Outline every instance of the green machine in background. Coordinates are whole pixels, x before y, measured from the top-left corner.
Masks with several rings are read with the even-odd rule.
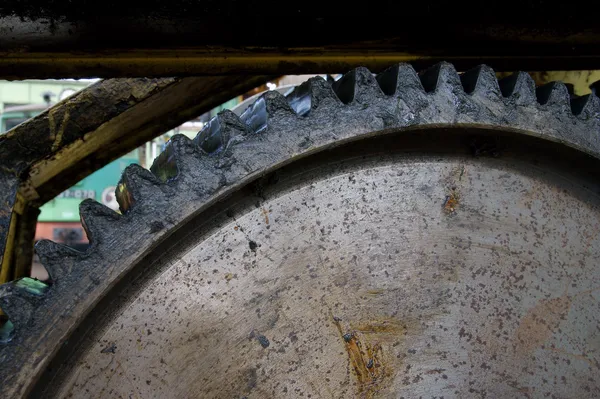
[[[114,193],[117,184],[124,169],[129,165],[138,162],[137,150],[136,150],[108,164],[82,180],[47,203],[40,208],[41,212],[38,218],[38,222],[79,222],[79,217],[78,208],[81,201],[87,198],[93,199],[115,210],[119,210]]]
[[[4,108],[4,112],[0,113],[0,133],[3,133],[11,129],[21,123],[39,114],[54,104],[51,103],[47,104],[32,104],[8,107]]]

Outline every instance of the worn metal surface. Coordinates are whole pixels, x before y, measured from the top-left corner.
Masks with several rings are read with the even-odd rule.
[[[544,396],[590,398],[600,396],[600,385],[596,377],[600,369],[598,301],[600,297],[600,198],[545,167],[542,173],[509,157],[489,160],[470,157],[418,156],[404,155],[392,157],[379,155],[300,173],[263,192],[259,205],[249,201],[228,217],[223,215],[216,228],[207,223],[189,233],[187,242],[143,267],[162,270],[122,303],[92,342],[72,369],[56,397],[85,397],[91,392],[102,397],[270,398],[281,397],[344,398],[488,397],[508,398]]]
[[[0,138],[0,167],[4,190],[0,199],[4,206],[0,215],[0,249],[5,247],[12,207],[18,186],[25,199],[33,206],[39,206],[109,162],[134,149],[148,140],[201,114],[242,92],[264,83],[269,78],[264,76],[242,77],[207,77],[147,79],[111,79],[99,82],[79,92],[36,117],[16,127]],[[31,230],[29,224],[15,230]],[[28,218],[29,222],[35,223],[35,219]],[[25,264],[29,261],[23,258]]]
[[[338,3],[323,1],[316,7],[304,4],[275,2],[207,1],[176,0],[168,3],[153,1],[135,4],[107,0],[100,8],[96,2],[80,1],[76,4],[35,0],[4,2],[0,10],[0,76],[6,78],[171,76],[252,72],[260,74],[336,73],[361,65],[377,70],[395,62],[414,61],[419,69],[443,59],[451,61],[464,70],[484,62],[500,70],[600,69],[599,51],[600,33],[595,15],[586,8],[566,3],[557,4],[546,1],[493,2],[463,1],[459,7],[452,3],[430,0],[422,2],[380,2],[361,7],[340,7]],[[365,14],[372,15],[372,19],[364,19]]]
[[[2,393],[4,397],[17,397],[33,391],[36,380],[43,376],[34,391],[40,394],[59,385],[53,382],[70,361],[64,358],[86,346],[86,336],[104,325],[87,322],[119,303],[118,288],[135,280],[135,273],[146,271],[144,257],[155,258],[166,251],[162,246],[179,241],[176,234],[213,216],[218,202],[260,177],[313,154],[323,154],[326,160],[332,148],[355,142],[359,150],[373,137],[397,132],[396,138],[421,137],[441,159],[451,147],[478,156],[519,153],[540,178],[545,167],[558,168],[563,176],[581,175],[579,185],[593,201],[598,192],[598,155],[600,151],[599,99],[594,96],[571,99],[565,85],[553,84],[536,89],[529,75],[519,73],[498,83],[492,69],[481,67],[459,76],[451,65],[442,63],[418,74],[409,65],[396,65],[375,77],[364,67],[351,71],[333,85],[318,78],[309,80],[286,98],[274,91],[267,92],[240,117],[230,112],[222,112],[192,141],[183,136],[174,137],[149,171],[133,165],[124,170],[117,194],[123,215],[92,201],[83,201],[80,213],[92,245],[84,255],[48,241],[39,242],[36,249],[50,276],[51,284],[43,289],[29,290],[22,281],[0,286],[0,304],[15,325],[13,340],[0,346]],[[487,135],[453,142],[450,135],[427,136],[427,130],[445,126],[456,128],[486,128]],[[449,192],[438,204],[450,210],[460,208],[460,197]],[[542,292],[554,289],[552,283],[539,281]],[[575,196],[582,191],[574,188],[565,194]],[[568,257],[573,250],[567,245],[562,250]],[[487,222],[494,224],[495,216],[485,215]],[[520,138],[530,138],[531,142],[511,142]],[[519,231],[526,228],[517,224],[513,227]],[[381,150],[393,150],[389,144]],[[199,221],[190,220],[195,216],[202,217]],[[462,237],[466,246],[470,237]],[[102,299],[109,304],[98,305]]]

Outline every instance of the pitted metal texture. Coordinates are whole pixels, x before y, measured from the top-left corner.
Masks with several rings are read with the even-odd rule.
[[[309,397],[317,398],[458,397],[596,397],[600,392],[596,377],[600,365],[598,324],[600,223],[599,200],[580,191],[573,182],[551,173],[542,178],[524,165],[500,159],[417,157],[407,155],[356,161],[286,182],[287,191],[269,190],[258,205],[229,217],[209,235],[203,225],[190,234],[190,245],[175,249],[158,262],[163,271],[118,308],[111,322],[72,367],[56,397],[84,397],[89,393],[110,397],[161,397],[244,398]]]
[[[3,286],[0,303],[16,326],[12,339],[0,348],[2,392],[5,397],[17,397],[27,393],[63,344],[77,336],[76,329],[97,303],[145,257],[194,217],[261,176],[313,154],[371,137],[420,129],[446,127],[485,128],[519,136],[538,137],[543,142],[561,143],[571,151],[579,151],[582,160],[599,157],[600,149],[598,98],[593,95],[571,100],[565,86],[557,83],[536,89],[530,77],[522,72],[498,82],[492,70],[484,66],[459,75],[450,64],[442,63],[418,74],[408,65],[397,65],[375,76],[363,68],[358,68],[333,85],[321,79],[311,79],[286,98],[275,92],[268,92],[240,118],[225,110],[193,141],[181,136],[174,137],[166,150],[149,171],[133,165],[124,172],[117,193],[122,215],[92,201],[84,201],[81,206],[82,219],[91,242],[89,252],[82,254],[48,241],[38,243],[37,251],[52,280],[47,290],[31,295],[15,282]],[[451,213],[460,207],[461,194],[450,191],[444,195],[444,209]],[[478,154],[496,153],[485,146],[477,149]],[[562,289],[560,295],[574,295],[572,291]],[[261,332],[262,336],[273,346],[273,340]],[[554,290],[551,285],[541,291]],[[581,292],[591,288],[582,285]],[[263,339],[260,347],[267,346]]]

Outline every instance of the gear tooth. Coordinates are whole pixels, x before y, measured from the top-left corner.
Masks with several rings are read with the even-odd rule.
[[[82,253],[70,247],[48,240],[39,240],[35,246],[35,251],[38,255],[42,264],[50,276],[50,280],[53,284],[60,280],[71,273],[75,261],[81,257]]]
[[[248,127],[251,133],[258,133],[266,129],[269,122],[269,120],[280,118],[296,117],[296,114],[288,103],[286,97],[277,91],[268,91],[260,96],[258,100],[248,107],[242,114],[240,118]]]
[[[426,92],[433,92],[443,86],[459,87],[462,88],[462,86],[459,75],[453,65],[447,62],[441,62],[423,71],[420,75],[421,82]]]
[[[295,114],[293,110],[289,105],[285,96],[278,91],[274,90],[270,90],[265,93],[261,96],[264,100],[266,105],[267,112],[270,116],[280,112],[290,113]]]
[[[347,73],[343,77],[333,84],[333,89],[340,101],[345,104],[349,104],[355,102],[361,103],[365,101],[369,101],[374,97],[383,97],[384,94],[379,85],[375,76],[365,67],[358,67]]]
[[[522,72],[517,72],[499,81],[499,85],[503,96],[514,99],[518,105],[529,105],[534,103],[537,101],[535,93],[535,83],[532,77],[528,73]]]
[[[359,67],[347,73],[339,80],[333,84],[333,89],[342,103],[349,104],[354,102],[358,103],[369,102],[374,98],[383,97],[384,94],[375,76],[371,71],[364,67]]]
[[[14,326],[15,330],[26,327],[31,319],[39,301],[49,289],[48,285],[36,279],[26,277],[21,279],[0,285],[0,308],[7,314],[9,319]]]
[[[600,117],[600,99],[594,94],[591,94],[580,97],[574,98],[571,101],[571,107],[572,113],[582,119],[586,120],[594,118],[599,119]]]
[[[486,97],[500,97],[501,93],[497,78],[493,69],[486,65],[480,65],[462,74],[460,78],[462,84],[465,92],[472,95],[482,95]]]
[[[181,134],[177,134],[172,136],[167,144],[165,149],[154,161],[149,170],[156,175],[160,181],[165,182],[175,179],[179,176],[183,158],[194,154],[198,152],[198,148],[194,142],[186,136]]]
[[[0,309],[6,314],[16,330],[23,328],[27,325],[32,316],[33,308],[29,300],[17,294],[9,287],[5,287],[12,283],[8,283],[0,286]]]
[[[537,100],[541,105],[556,106],[566,109],[570,108],[570,96],[569,91],[567,87],[564,83],[560,82],[551,82],[537,88],[536,93]]]
[[[229,110],[225,110],[220,112],[207,123],[194,139],[195,144],[204,151],[209,154],[215,154],[220,152],[227,147],[227,145],[232,138],[237,136],[250,134],[250,132],[248,128],[242,120],[236,114]]]
[[[336,104],[342,104],[332,88],[331,83],[319,76],[308,79],[308,80],[300,85],[295,87],[293,91],[286,96],[289,106],[300,116],[305,116],[309,114],[311,110],[318,108],[323,102],[330,101]]]
[[[361,103],[365,100],[369,101],[373,98],[383,97],[384,95],[378,83],[375,75],[368,69],[364,67],[355,68],[355,82],[354,101]]]
[[[162,183],[153,173],[137,164],[131,164],[126,167],[116,188],[115,193],[116,198],[122,213],[127,213],[144,199],[143,193],[147,187],[151,187],[160,186]]]
[[[416,91],[424,93],[425,91],[418,75],[412,65],[405,63],[400,63],[389,68],[377,75],[376,78],[383,92],[387,95],[393,95],[400,96],[405,93]]]
[[[309,80],[295,87],[292,92],[286,95],[286,99],[288,103],[297,115],[301,116],[305,116],[309,114],[313,103],[310,82]]]
[[[86,232],[90,244],[94,246],[103,241],[103,237],[112,235],[110,225],[120,219],[121,215],[102,204],[90,199],[86,199],[80,203],[79,210],[81,222]]]

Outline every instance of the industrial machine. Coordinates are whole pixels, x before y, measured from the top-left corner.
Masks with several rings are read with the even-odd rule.
[[[97,9],[93,16],[56,5],[29,8],[21,5],[0,19],[17,33],[0,41],[8,56],[0,59],[0,73],[7,77],[96,76],[105,78],[0,137],[4,210],[0,220],[3,254],[0,305],[6,317],[0,333],[1,397],[363,398],[491,398],[592,398],[600,396],[600,338],[598,305],[600,296],[600,101],[594,93],[582,95],[561,82],[535,82],[530,73],[505,71],[600,70],[599,32],[591,12],[575,9],[547,11],[542,2],[522,2],[508,14],[490,4],[453,9],[437,4],[379,4],[377,26],[369,27],[363,19],[307,16],[298,5],[278,12],[291,17],[257,24],[251,35],[241,19],[267,17],[245,3],[176,2],[166,5],[149,2],[130,16]],[[34,248],[50,277],[46,283],[27,276],[25,268],[37,207],[76,181],[145,141],[281,74],[336,73],[348,71],[338,80],[314,77],[284,93],[269,89],[240,114],[225,109],[207,123],[194,139],[176,134],[148,170],[132,163],[115,186],[118,212],[90,199],[81,202],[79,213],[91,245],[84,253],[45,239]],[[421,35],[398,22],[399,16],[420,21]],[[363,21],[364,27],[349,29],[349,21]],[[464,9],[481,18],[475,24]],[[52,21],[51,33],[41,21]]]

